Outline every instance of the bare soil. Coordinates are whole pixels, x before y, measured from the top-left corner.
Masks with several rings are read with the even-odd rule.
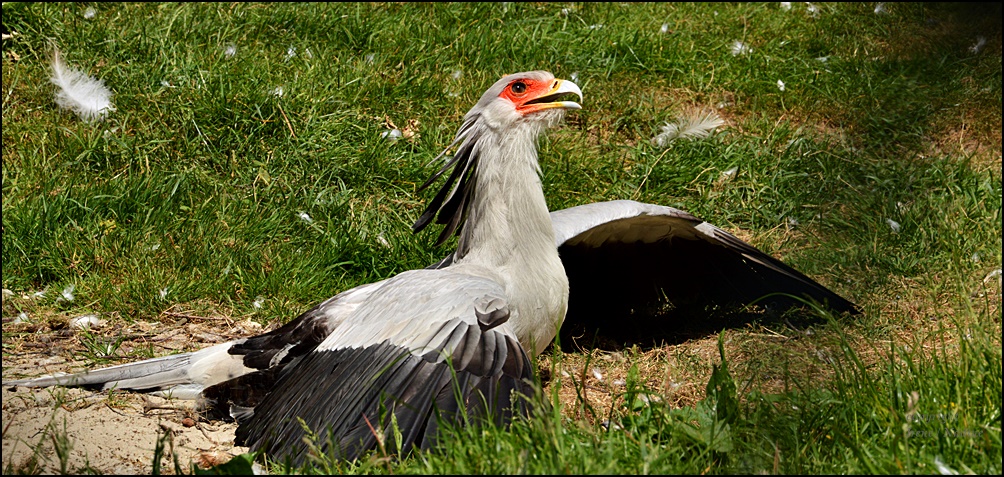
[[[192,401],[173,401],[131,393],[98,393],[77,389],[32,389],[20,387],[13,390],[3,389],[3,467],[5,471],[53,473],[150,474],[159,440],[163,448],[160,465],[164,473],[173,473],[175,456],[183,471],[189,472],[192,463],[205,467],[225,462],[248,449],[232,446],[236,424],[204,421],[193,417]]]
[[[155,451],[159,441],[162,447],[160,463],[162,473],[175,473],[175,459],[182,470],[188,474],[193,463],[204,468],[223,463],[248,449],[233,446],[236,423],[208,420],[198,414],[194,401],[177,400],[121,391],[98,392],[81,389],[53,388],[37,389],[5,386],[2,392],[2,468],[5,473],[61,473],[148,474],[153,470]],[[179,352],[191,351],[235,338],[261,332],[262,326],[250,322],[238,323],[222,318],[201,318],[167,311],[163,324],[143,322],[123,324],[121,318],[109,317],[106,322],[87,330],[72,327],[70,318],[56,317],[6,321],[3,325],[3,381],[63,372],[74,372]]]

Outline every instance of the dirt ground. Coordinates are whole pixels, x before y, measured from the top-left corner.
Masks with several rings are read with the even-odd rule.
[[[189,473],[191,462],[205,467],[225,462],[234,455],[246,452],[245,448],[232,446],[236,424],[191,419],[191,402],[170,402],[160,398],[128,393],[97,393],[75,389],[29,389],[20,387],[13,390],[3,389],[3,469],[16,472],[69,473],[92,472],[104,474],[147,474],[151,472],[158,440],[163,439],[162,469],[166,473],[173,473],[173,457],[177,456],[180,467]]]
[[[248,449],[233,446],[236,423],[204,420],[196,411],[194,401],[172,400],[129,392],[98,392],[54,387],[38,389],[4,386],[2,393],[2,466],[4,473],[61,473],[147,474],[151,472],[158,441],[162,444],[161,472],[174,473],[174,457],[187,474],[193,462],[204,468],[222,463]],[[73,372],[202,348],[238,337],[261,332],[262,326],[251,322],[238,323],[222,318],[202,318],[167,312],[163,323],[134,323],[123,326],[115,316],[104,319],[92,329],[85,330],[72,326],[73,317],[5,321],[3,325],[3,381],[63,372]],[[93,359],[106,351],[109,356],[104,362]]]

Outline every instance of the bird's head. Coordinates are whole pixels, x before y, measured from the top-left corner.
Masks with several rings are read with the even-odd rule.
[[[548,71],[532,71],[508,75],[499,80],[483,94],[479,101],[465,116],[465,124],[478,119],[485,125],[493,129],[513,127],[520,123],[531,123],[551,126],[561,119],[566,110],[582,108],[577,102],[565,99],[576,95],[581,102],[582,93],[577,85],[569,81],[557,79]]]
[[[536,166],[536,151],[534,142],[541,132],[559,121],[567,110],[582,108],[578,103],[564,99],[572,95],[582,98],[581,90],[572,82],[555,78],[551,73],[542,70],[508,75],[502,78],[486,91],[475,106],[465,115],[464,120],[451,145],[432,161],[442,158],[450,148],[456,147],[456,154],[426,182],[419,189],[428,187],[447,171],[452,170],[442,187],[413,226],[414,231],[422,230],[435,217],[437,223],[446,225],[436,243],[441,244],[454,233],[465,219],[475,191],[479,159],[488,147],[500,151],[499,140],[503,138],[524,148],[523,152],[529,152]],[[463,246],[457,252],[462,254]]]

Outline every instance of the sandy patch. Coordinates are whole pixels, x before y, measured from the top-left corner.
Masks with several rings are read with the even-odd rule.
[[[246,452],[245,448],[232,446],[236,424],[200,421],[193,411],[193,402],[161,399],[137,394],[116,392],[112,393],[60,388],[36,389],[19,387],[3,390],[3,443],[2,458],[4,471],[53,473],[66,471],[70,473],[93,472],[108,474],[150,474],[158,440],[163,439],[162,472],[173,473],[175,455],[184,472],[190,471],[191,464],[212,465],[225,462],[234,455]]]
[[[152,473],[156,444],[162,440],[161,473],[174,473],[174,457],[187,474],[193,462],[204,468],[223,463],[248,449],[233,446],[236,424],[205,419],[196,413],[194,401],[170,400],[147,395],[120,391],[102,392],[55,387],[38,389],[5,386],[2,392],[2,468],[5,473],[68,473],[147,474]],[[112,316],[94,329],[82,330],[66,325],[73,320],[60,316],[37,316],[27,321],[4,320],[3,328],[3,381],[50,374],[76,372],[180,352],[193,351],[241,336],[247,336],[261,332],[262,326],[215,317],[201,318],[183,313],[164,313],[162,322],[124,322]]]

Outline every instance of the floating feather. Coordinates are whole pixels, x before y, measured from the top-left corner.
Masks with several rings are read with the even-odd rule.
[[[84,122],[90,122],[102,119],[107,116],[108,112],[116,110],[111,102],[112,93],[104,84],[102,80],[93,78],[80,71],[68,67],[62,60],[59,50],[55,49],[53,54],[52,63],[53,74],[49,80],[59,88],[54,99],[58,106],[76,113]]]
[[[697,116],[681,116],[673,123],[666,123],[662,128],[662,132],[655,136],[652,140],[653,144],[660,147],[665,147],[677,139],[696,139],[708,137],[715,129],[725,124],[725,121],[714,112],[710,112]]]

